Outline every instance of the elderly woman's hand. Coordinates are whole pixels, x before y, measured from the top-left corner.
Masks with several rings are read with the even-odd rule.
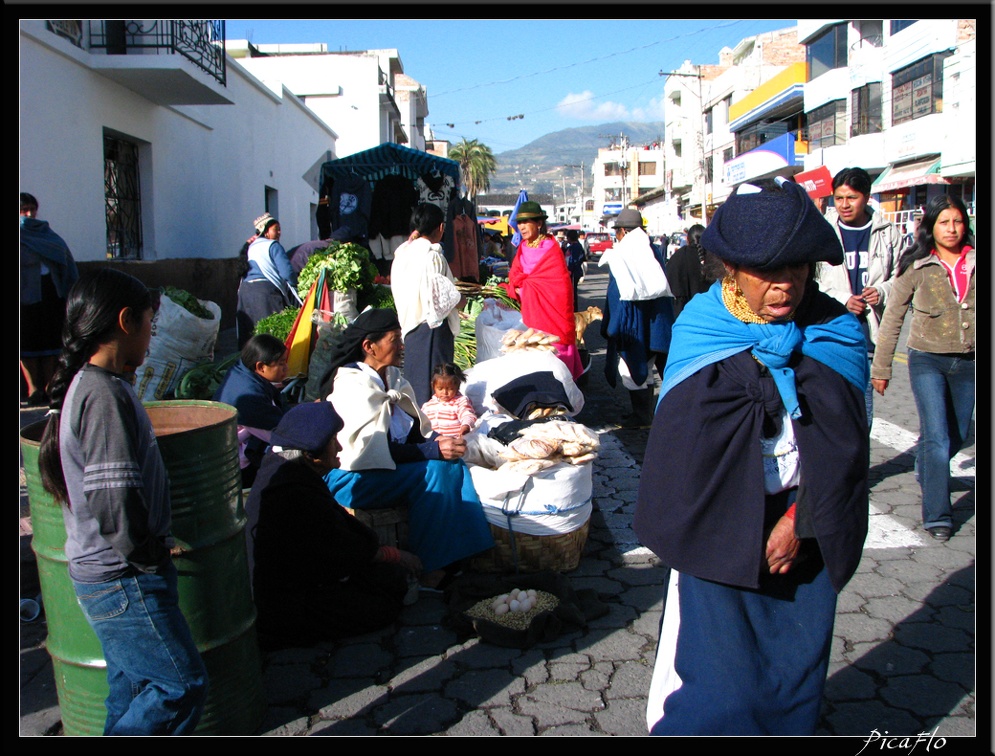
[[[794,519],[783,515],[775,525],[768,538],[766,546],[766,558],[770,574],[784,574],[790,570],[798,554],[800,546],[800,540],[795,536]]]
[[[443,459],[449,461],[462,458],[466,452],[467,447],[465,441],[461,438],[457,438],[445,436],[440,436],[437,440],[439,447],[440,453]]]

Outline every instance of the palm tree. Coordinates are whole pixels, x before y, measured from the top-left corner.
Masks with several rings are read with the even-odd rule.
[[[450,149],[449,157],[460,164],[461,172],[468,196],[472,200],[480,193],[488,191],[490,184],[489,175],[496,173],[497,162],[490,148],[474,139],[469,141],[464,137],[461,142]]]

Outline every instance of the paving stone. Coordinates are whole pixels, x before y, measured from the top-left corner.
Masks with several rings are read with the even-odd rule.
[[[857,667],[844,663],[836,663],[837,669],[829,671],[824,694],[827,700],[836,701],[870,700],[876,697],[878,687],[873,677]]]
[[[379,672],[387,668],[393,661],[393,655],[380,645],[364,644],[349,647],[335,654],[328,662],[326,666],[326,673],[334,678],[353,677],[374,677]]]
[[[490,669],[492,670],[470,671],[444,685],[444,693],[446,697],[458,699],[471,708],[483,708],[491,706],[510,706],[512,696],[525,691],[525,683],[523,679],[504,670]]]
[[[582,649],[594,659],[637,660],[641,658],[641,653],[646,641],[641,635],[629,632],[614,632],[598,631],[597,635],[594,632]]]
[[[270,705],[275,704],[290,703],[301,698],[308,691],[321,686],[321,679],[310,670],[306,665],[299,664],[272,665],[263,672],[263,686],[265,698]]]
[[[865,641],[885,641],[890,638],[893,626],[890,622],[858,613],[842,615],[836,618],[835,632],[845,636],[850,643],[859,643]]]
[[[965,691],[960,685],[935,679],[926,675],[911,675],[891,678],[882,687],[880,693],[883,700],[891,705],[910,710],[914,710],[924,716],[946,714],[953,710],[965,695]]]
[[[456,636],[452,631],[437,624],[419,627],[402,628],[395,639],[398,656],[421,656],[427,654],[439,654],[444,652],[456,642]]]
[[[872,642],[868,643],[854,644],[853,653],[849,655],[854,667],[884,677],[914,674],[926,670],[931,657],[917,649],[911,648],[893,641],[879,644]]]
[[[593,668],[583,671],[578,674],[577,678],[586,690],[598,692],[602,692],[608,689],[612,671],[612,664],[603,662],[593,666]]]
[[[478,639],[474,645],[461,651],[458,657],[458,661],[461,666],[472,669],[493,668],[509,668],[511,663],[522,655],[522,650],[498,646]]]
[[[920,605],[904,596],[894,596],[892,597],[876,597],[868,599],[864,607],[867,615],[883,619],[895,624],[913,615],[920,609]]]
[[[395,694],[409,694],[421,692],[440,690],[444,684],[457,675],[459,671],[456,664],[450,659],[446,659],[441,656],[433,656],[420,661],[400,671],[391,678],[388,685]]]
[[[922,724],[904,711],[887,706],[881,701],[874,700],[852,703],[834,704],[832,713],[827,716],[826,720],[832,734],[838,736],[855,736],[866,739],[874,730],[880,733],[917,733],[922,731]]]
[[[370,737],[378,735],[378,729],[363,720],[355,719],[343,719],[329,722],[322,721],[315,724],[308,734],[316,736],[343,737]]]
[[[955,652],[965,649],[970,641],[971,637],[967,632],[958,629],[942,627],[934,623],[922,622],[905,622],[895,627],[895,640],[905,646],[922,649],[928,652]]]
[[[617,665],[611,676],[610,683],[604,694],[607,701],[611,701],[616,699],[635,698],[644,700],[649,688],[652,672],[652,666],[639,660],[623,662]]]
[[[332,680],[324,689],[313,691],[308,700],[309,707],[322,719],[343,719],[357,717],[367,712],[373,707],[383,704],[388,700],[389,690],[387,686],[377,685],[370,681],[354,681]]]
[[[585,737],[596,736],[601,736],[606,734],[592,729],[590,725],[584,724],[571,724],[567,725],[549,727],[540,733],[540,736],[556,736],[560,737],[573,736],[581,736]]]
[[[421,735],[441,732],[458,718],[458,710],[454,702],[440,697],[437,693],[393,697],[390,702],[376,709],[373,715],[374,722],[382,730],[392,735]]]
[[[585,690],[581,684],[576,682],[565,682],[558,684],[543,685],[518,697],[516,704],[519,712],[525,715],[534,717],[540,729],[551,726],[584,722],[589,713],[603,709],[604,705],[599,693]]]
[[[535,723],[531,717],[518,715],[511,709],[500,707],[496,707],[486,710],[502,735],[509,736],[532,736],[536,734]]]
[[[308,734],[310,723],[308,718],[298,716],[298,709],[291,707],[278,707],[270,706],[266,713],[257,734],[268,736],[299,736]]]
[[[960,684],[966,689],[972,688],[976,679],[977,666],[975,654],[959,653],[943,653],[934,655],[933,659],[929,666],[930,671],[939,679]]]
[[[525,680],[526,685],[530,687],[544,683],[551,678],[545,657],[542,652],[536,649],[532,649],[512,661],[512,672]]]
[[[942,573],[936,566],[909,559],[901,559],[903,560],[885,561],[880,562],[877,572],[883,576],[896,578],[902,582],[929,581],[939,582]]]
[[[604,616],[588,621],[588,629],[621,629],[627,627],[638,616],[636,611],[632,607],[608,602],[609,612]]]
[[[976,616],[973,605],[958,605],[954,606],[944,606],[939,609],[937,613],[937,619],[943,626],[951,628],[956,628],[973,633],[976,623]]]
[[[594,719],[605,734],[617,736],[647,736],[648,732],[645,719],[646,709],[646,703],[644,698],[619,698],[609,700],[605,709],[594,713]]]
[[[862,572],[858,571],[851,579],[847,586],[847,590],[855,593],[865,598],[899,595],[905,585],[899,579],[892,577],[887,577],[871,572]]]
[[[470,736],[474,737],[483,736],[498,736],[502,734],[497,727],[491,720],[486,711],[470,711],[458,722],[446,730],[446,736]]]

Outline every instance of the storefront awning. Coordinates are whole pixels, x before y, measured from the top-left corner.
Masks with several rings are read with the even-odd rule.
[[[790,175],[799,166],[803,165],[803,156],[795,154],[795,137],[793,133],[786,133],[767,142],[739,156],[725,164],[725,183],[731,186],[747,181],[775,175]]]
[[[928,184],[947,184],[952,183],[940,175],[941,159],[931,158],[926,160],[897,166],[889,166],[872,184],[871,193],[882,193],[893,192],[910,187]]]

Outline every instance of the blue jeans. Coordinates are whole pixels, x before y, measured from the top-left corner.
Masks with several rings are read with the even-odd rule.
[[[97,584],[74,583],[78,601],[101,644],[107,667],[109,694],[106,700],[107,716],[104,735],[179,735],[192,733],[200,718],[207,693],[207,673],[178,603],[176,567],[171,562],[156,574],[140,573]]]
[[[967,436],[975,403],[975,361],[956,355],[937,354],[908,349],[908,362],[911,386],[920,421],[920,431],[916,460],[922,494],[922,515],[924,528],[952,525],[949,472],[950,461],[962,447]]]

